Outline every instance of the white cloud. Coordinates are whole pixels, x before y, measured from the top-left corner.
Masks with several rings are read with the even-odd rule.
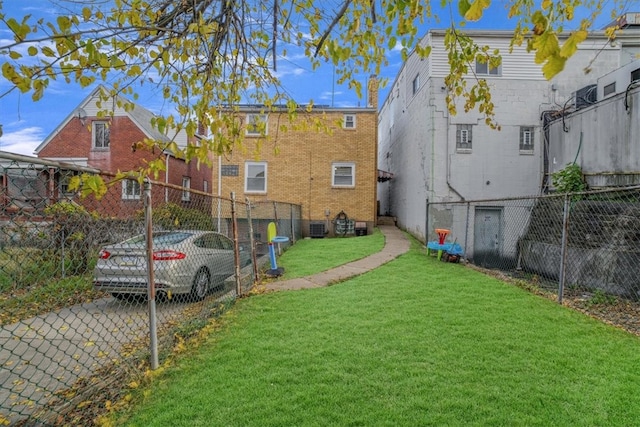
[[[329,100],[335,98],[335,96],[340,96],[344,93],[340,91],[330,92],[332,91],[325,91],[320,94],[319,99],[324,100]]]
[[[42,128],[38,127],[28,127],[12,132],[5,132],[0,139],[0,150],[18,154],[33,156],[33,153],[36,147],[42,142],[44,135]]]

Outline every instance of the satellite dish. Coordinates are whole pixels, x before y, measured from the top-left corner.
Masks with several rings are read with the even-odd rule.
[[[78,108],[76,111],[76,117],[78,117],[82,124],[83,125],[85,124],[85,120],[87,116],[87,115],[86,111],[82,108]]]

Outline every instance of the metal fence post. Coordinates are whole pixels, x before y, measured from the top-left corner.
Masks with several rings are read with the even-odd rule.
[[[61,274],[64,279],[66,276],[65,258],[66,254],[65,253],[65,240],[64,225],[61,230]]]
[[[240,269],[239,245],[238,234],[237,216],[236,207],[236,203],[235,192],[231,192],[231,207],[232,225],[232,229],[234,245],[234,257],[235,271],[236,293],[238,297],[242,295]]]
[[[246,204],[247,217],[249,232],[250,246],[253,268],[254,282],[257,282],[258,278],[258,273],[257,258],[255,241],[253,227],[253,222],[251,212],[251,205],[250,200],[247,198],[245,198]]]
[[[468,246],[468,239],[469,229],[470,217],[469,219],[470,211],[470,202],[466,202],[466,208],[465,229],[464,250],[465,259],[467,258],[466,254],[468,253],[467,244]]]
[[[296,238],[295,230],[294,217],[294,209],[293,204],[290,204],[290,216],[291,232],[291,236],[290,238],[291,244],[295,244]]]
[[[429,200],[427,197],[426,202],[426,206],[425,225],[425,246],[428,244],[429,240],[428,238],[429,234],[429,209],[430,207]]]
[[[563,219],[560,262],[559,275],[558,298],[558,303],[562,304],[565,281],[566,269],[566,261],[568,249],[568,236],[569,232],[568,227],[569,221],[570,199],[569,193],[564,196]]]
[[[149,179],[145,179],[144,186],[145,231],[146,239],[147,273],[147,285],[148,307],[150,334],[150,363],[152,371],[157,369],[159,364],[158,359],[156,312],[156,301],[155,282],[153,264],[153,234],[151,188],[151,183]]]

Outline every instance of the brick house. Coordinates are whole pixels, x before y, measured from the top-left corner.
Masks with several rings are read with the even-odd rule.
[[[206,165],[182,161],[160,147],[156,150],[137,149],[135,144],[149,138],[160,143],[169,142],[171,138],[159,132],[151,126],[151,121],[154,116],[150,111],[121,97],[113,99],[113,109],[107,117],[100,117],[98,113],[100,109],[100,91],[109,92],[102,86],[97,86],[58,126],[35,150],[35,154],[40,158],[73,165],[93,168],[110,173],[121,171],[130,171],[145,166],[147,160],[161,159],[165,162],[166,170],[158,179],[163,182],[205,192],[210,191],[209,182],[212,172]],[[127,216],[140,209],[141,189],[137,181],[125,179],[110,186],[101,204],[90,198],[82,202],[105,215],[121,217]],[[185,207],[194,202],[189,192],[176,192],[154,191],[154,203],[175,202]],[[51,198],[56,200],[65,196],[70,173],[65,173],[55,177],[56,184]],[[187,143],[186,134],[180,133],[175,136],[175,141],[183,148]],[[169,194],[174,195],[170,201]]]
[[[367,229],[367,233],[371,233],[376,222],[377,151],[377,81],[373,77],[369,82],[367,107],[339,108],[315,106],[309,111],[300,111],[293,124],[288,123],[288,114],[285,108],[266,113],[258,106],[243,106],[234,113],[243,124],[244,137],[240,147],[235,147],[231,154],[220,156],[213,164],[212,188],[217,189],[218,194],[227,198],[232,191],[240,201],[248,198],[251,202],[282,201],[300,205],[302,209],[301,230],[303,236],[319,237],[334,234],[337,219],[342,219],[345,215],[351,225]],[[319,119],[329,130],[316,130],[312,124]],[[286,131],[279,130],[282,125],[289,127]]]

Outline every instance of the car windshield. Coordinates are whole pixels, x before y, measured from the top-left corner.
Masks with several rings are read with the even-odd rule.
[[[185,232],[179,231],[171,231],[167,232],[155,232],[153,235],[153,246],[169,245],[176,244],[181,242],[191,236],[192,236],[192,233]],[[130,239],[123,242],[124,245],[133,246],[143,246],[145,243],[145,235],[143,234],[134,237]]]

